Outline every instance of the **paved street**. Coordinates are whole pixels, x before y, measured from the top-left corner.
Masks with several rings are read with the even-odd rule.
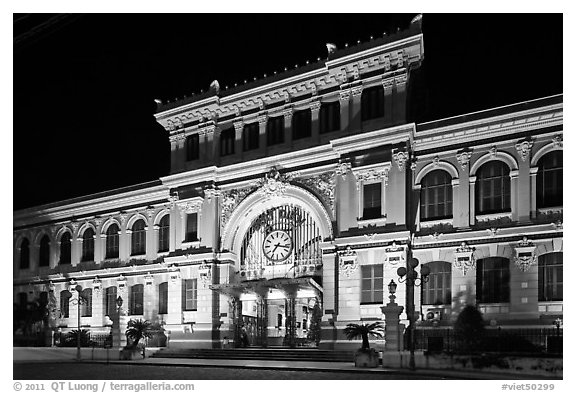
[[[250,380],[310,380],[331,379],[336,380],[353,379],[443,379],[438,377],[385,373],[359,373],[349,372],[282,370],[267,370],[232,368],[173,366],[118,364],[88,363],[14,363],[14,380],[41,379],[56,380],[60,379],[67,380],[81,379],[132,380]]]

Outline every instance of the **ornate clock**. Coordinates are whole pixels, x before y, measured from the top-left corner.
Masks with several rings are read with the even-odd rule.
[[[287,232],[280,230],[275,230],[266,236],[263,243],[263,251],[265,256],[270,260],[274,262],[281,262],[287,259],[290,255],[292,251],[293,244],[291,239]]]

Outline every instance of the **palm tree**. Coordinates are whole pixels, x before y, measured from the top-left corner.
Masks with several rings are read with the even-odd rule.
[[[132,348],[136,348],[140,340],[146,338],[152,337],[154,332],[151,325],[151,322],[146,320],[139,319],[137,320],[130,320],[127,325],[126,336],[132,342],[127,346]]]
[[[370,336],[379,338],[384,337],[384,325],[380,322],[376,322],[371,324],[363,324],[361,325],[353,323],[346,325],[348,326],[344,329],[344,333],[348,340],[352,340],[358,337],[362,337],[362,350],[366,350],[370,349],[368,337]]]

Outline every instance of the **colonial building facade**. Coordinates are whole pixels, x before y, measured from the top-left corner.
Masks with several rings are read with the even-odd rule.
[[[321,309],[321,348],[358,347],[344,338],[343,329],[350,322],[383,320],[381,307],[388,302],[388,283],[399,278],[396,271],[412,255],[431,272],[415,296],[417,315],[440,326],[450,324],[464,304],[476,304],[491,323],[501,326],[548,326],[562,314],[562,153],[563,96],[555,96],[421,124],[408,123],[406,113],[411,72],[423,61],[423,38],[417,22],[406,31],[331,52],[328,58],[239,86],[221,90],[215,82],[209,92],[170,103],[159,103],[156,119],[168,131],[171,144],[171,174],[155,182],[14,212],[14,302],[16,308],[36,299],[54,299],[58,326],[63,332],[81,327],[94,332],[118,334],[128,319],[145,319],[162,324],[170,336],[170,345],[194,348],[219,347],[224,339],[237,344],[244,329],[252,346],[294,345],[308,337],[316,309]],[[405,303],[405,287],[398,285],[397,303]],[[87,300],[78,306],[78,284]]]

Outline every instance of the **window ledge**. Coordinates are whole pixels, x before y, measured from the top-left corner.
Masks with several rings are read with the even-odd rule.
[[[382,226],[386,224],[386,219],[387,221],[386,215],[382,217],[373,219],[366,219],[358,218],[357,220],[360,227],[370,226],[371,225]]]
[[[563,212],[563,208],[561,205],[560,207],[556,207],[538,208],[537,211],[538,213],[543,215],[559,213],[562,214]]]
[[[194,240],[196,241],[191,241],[185,242],[187,241],[182,242],[182,249],[193,248],[199,248],[200,244],[200,240]]]
[[[505,314],[509,313],[510,308],[510,304],[508,303],[479,303],[478,306],[479,310],[484,314]]]
[[[563,313],[563,301],[542,301],[538,302],[538,310],[540,313],[547,314],[554,314]]]
[[[512,216],[512,212],[502,212],[498,213],[486,214],[480,215],[476,215],[476,218],[475,216],[477,222],[484,222],[501,219],[503,218],[507,218],[511,220]]]
[[[420,223],[420,227],[424,228],[428,228],[433,227],[437,225],[453,225],[453,218],[445,218],[443,219],[430,220],[422,221]]]

